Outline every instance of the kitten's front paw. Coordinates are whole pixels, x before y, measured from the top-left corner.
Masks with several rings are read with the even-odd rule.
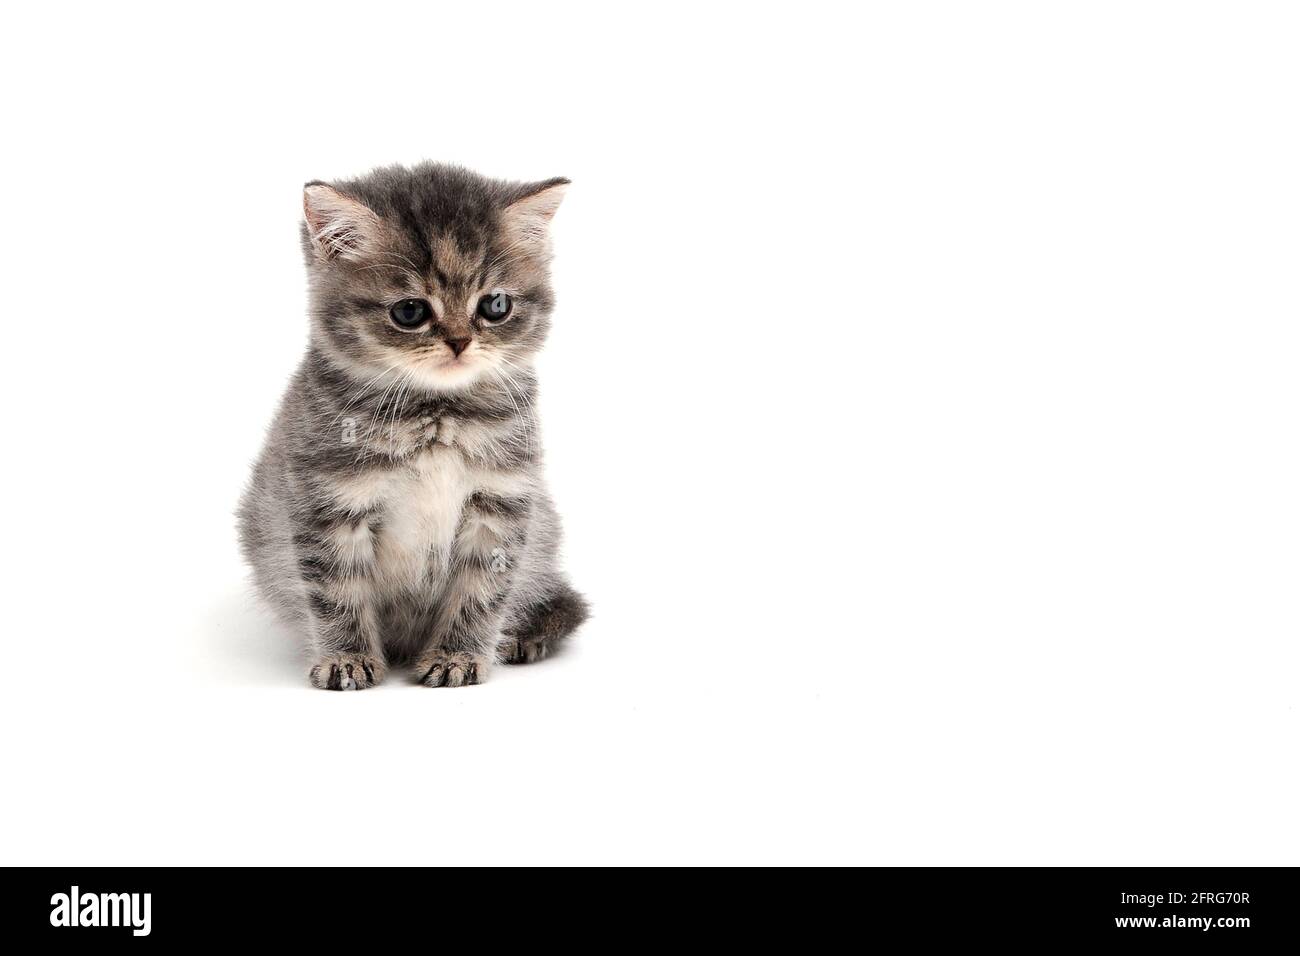
[[[309,675],[312,685],[318,688],[332,690],[357,690],[372,687],[383,679],[385,668],[382,662],[370,656],[354,653],[327,654],[310,669]]]
[[[486,656],[462,652],[435,650],[425,655],[418,663],[415,672],[419,684],[431,687],[458,687],[478,684],[485,677],[491,661]]]

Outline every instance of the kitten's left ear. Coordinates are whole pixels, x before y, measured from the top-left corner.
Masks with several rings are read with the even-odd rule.
[[[521,188],[521,193],[508,204],[503,212],[507,230],[511,233],[514,240],[522,246],[530,245],[542,248],[546,246],[548,225],[563,198],[570,181],[566,178],[558,177]]]

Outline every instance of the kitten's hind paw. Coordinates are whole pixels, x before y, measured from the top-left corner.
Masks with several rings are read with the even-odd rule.
[[[323,656],[311,669],[309,675],[312,684],[317,688],[331,690],[359,690],[374,686],[383,679],[385,668],[383,663],[375,658],[357,653],[340,653]]]
[[[497,650],[498,658],[508,664],[532,663],[546,658],[559,649],[563,642],[588,616],[588,605],[583,597],[566,584],[562,584],[548,598],[525,608],[505,635]]]
[[[544,659],[550,655],[555,642],[543,638],[535,637],[522,638],[508,635],[498,648],[497,654],[500,660],[507,664],[514,664],[533,663]]]
[[[430,651],[420,659],[415,670],[417,682],[428,687],[455,687],[475,685],[485,678],[491,662],[488,657],[467,652],[439,650]]]

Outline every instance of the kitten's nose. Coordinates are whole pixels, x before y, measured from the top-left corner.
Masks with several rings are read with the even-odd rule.
[[[457,357],[466,349],[471,342],[471,338],[447,338],[445,341]]]

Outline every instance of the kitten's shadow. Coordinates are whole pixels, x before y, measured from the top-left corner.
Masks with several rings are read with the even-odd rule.
[[[230,592],[210,607],[204,622],[206,645],[203,664],[206,678],[223,683],[254,685],[302,686],[305,667],[301,647],[294,634],[257,600],[251,589],[241,588]]]
[[[197,663],[201,679],[222,684],[249,686],[266,685],[304,689],[309,687],[306,678],[308,663],[299,637],[258,600],[251,588],[236,588],[212,603],[201,622],[203,635]],[[543,661],[528,665],[529,670],[549,666],[572,655],[575,650],[566,642]],[[496,669],[497,680],[520,669],[504,666]]]

